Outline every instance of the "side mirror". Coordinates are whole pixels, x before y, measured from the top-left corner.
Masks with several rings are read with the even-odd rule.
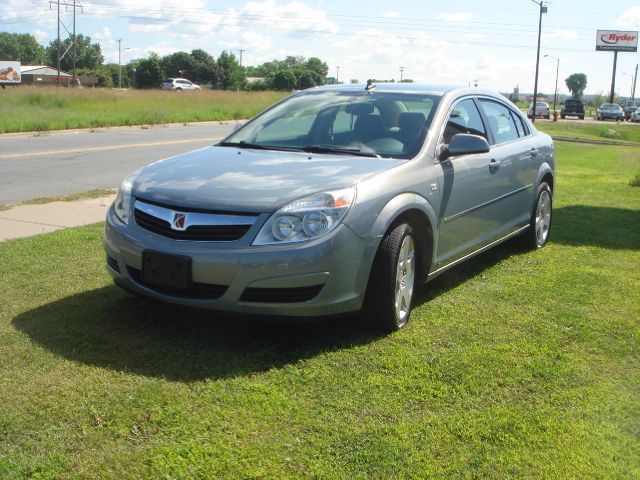
[[[440,160],[444,160],[450,157],[471,154],[486,153],[490,151],[490,146],[485,138],[477,135],[465,134],[455,134],[452,138],[449,144],[442,147],[439,154]]]

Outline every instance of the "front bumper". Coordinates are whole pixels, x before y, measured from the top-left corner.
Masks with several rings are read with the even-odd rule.
[[[355,312],[361,308],[372,262],[377,246],[377,240],[360,238],[344,225],[318,240],[289,245],[251,246],[250,240],[233,242],[210,242],[173,240],[140,228],[132,218],[129,225],[123,225],[110,207],[105,223],[104,246],[107,257],[107,269],[117,284],[128,290],[159,300],[188,306],[243,313],[309,317],[333,315]],[[144,283],[141,276],[143,250],[148,250],[191,257],[193,284],[203,288],[202,292],[172,293]]]

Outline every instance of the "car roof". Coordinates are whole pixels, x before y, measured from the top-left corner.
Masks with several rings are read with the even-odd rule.
[[[484,95],[507,100],[503,95],[496,91],[491,90],[478,87],[470,87],[455,85],[442,85],[422,83],[388,83],[372,83],[375,87],[374,92],[405,93],[427,94],[432,95],[443,96],[449,93],[454,93],[461,96],[466,95]],[[314,87],[301,91],[303,92],[327,91],[360,92],[365,91],[366,84],[362,83],[357,84],[347,84],[329,85]]]

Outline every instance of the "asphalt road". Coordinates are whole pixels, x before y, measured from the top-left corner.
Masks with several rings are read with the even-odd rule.
[[[82,192],[99,188],[116,188],[127,174],[144,165],[170,156],[209,145],[220,139],[232,130],[234,123],[205,122],[181,126],[127,127],[106,129],[70,131],[26,135],[0,134],[0,204],[11,204],[40,197],[49,197]],[[583,123],[614,124],[616,122],[599,122],[587,119]]]
[[[33,135],[0,135],[0,204],[11,204],[39,197],[49,197],[82,192],[100,188],[116,188],[127,174],[144,165],[170,156],[210,145],[223,137],[233,129],[233,123],[207,122],[182,126],[157,126],[149,128],[133,127],[58,132]]]

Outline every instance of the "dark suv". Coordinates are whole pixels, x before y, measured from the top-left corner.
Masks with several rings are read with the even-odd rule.
[[[640,102],[638,101],[637,101],[630,100],[625,102],[623,106],[624,116],[625,120],[630,120],[632,112],[633,113],[639,106],[640,108]]]
[[[561,118],[564,119],[568,116],[574,116],[580,119],[584,119],[584,107],[582,101],[579,99],[567,99],[562,106],[560,114]]]

